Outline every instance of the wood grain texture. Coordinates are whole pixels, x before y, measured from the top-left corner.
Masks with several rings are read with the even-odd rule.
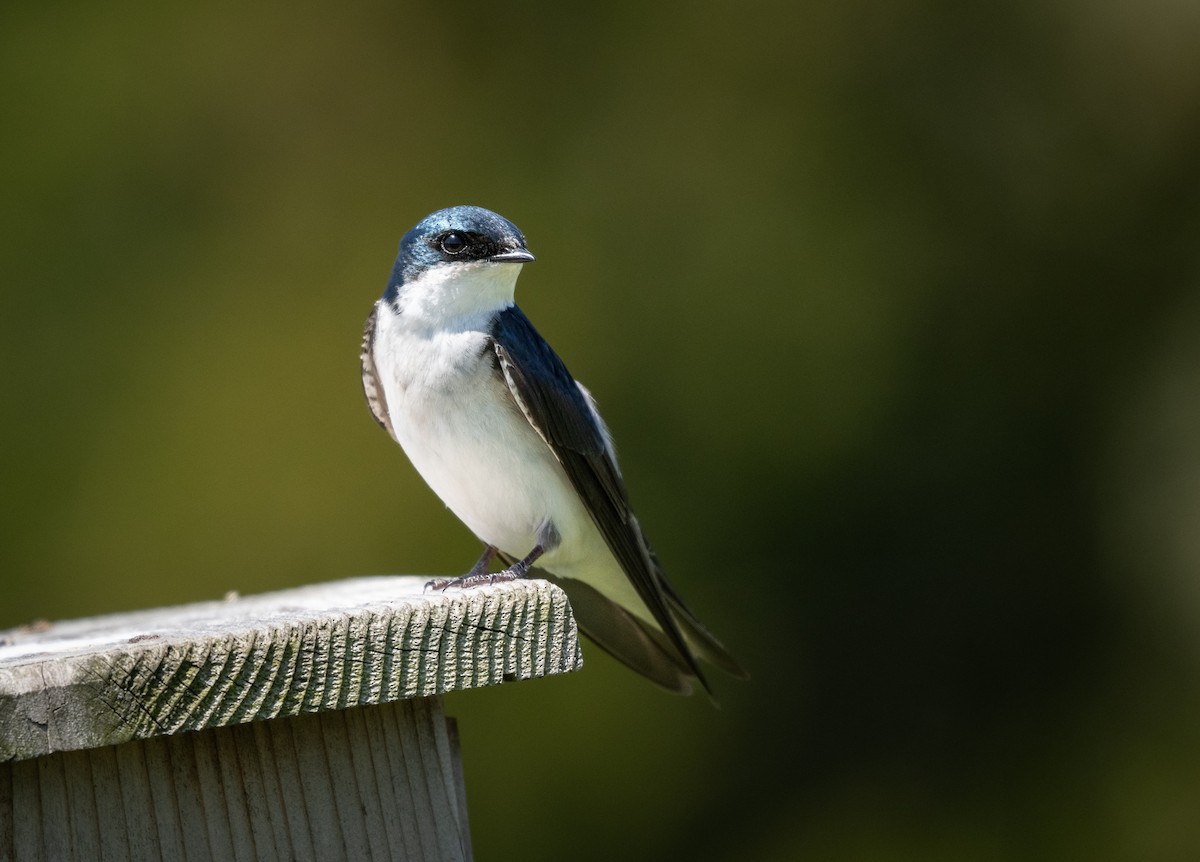
[[[0,765],[0,861],[65,862],[72,860],[162,860],[184,862],[256,860],[468,860],[471,853],[460,771],[446,771],[448,753],[456,748],[438,696],[146,739],[82,751],[61,752]]]
[[[71,621],[0,633],[0,762],[279,717],[384,703],[574,670],[582,664],[577,630],[564,593],[542,580],[519,581],[463,591],[425,592],[423,577],[380,577],[352,579],[256,596]],[[211,764],[236,753],[212,751],[182,769],[183,787],[196,780],[212,795]],[[294,781],[275,786],[264,772],[261,790],[276,801],[293,791]],[[91,763],[89,768],[134,772],[147,768],[144,762]],[[358,778],[361,766],[350,763],[344,779]],[[195,832],[181,822],[177,826],[180,841]],[[206,803],[218,807],[230,801],[214,795]],[[0,819],[0,831],[16,828]],[[130,842],[144,839],[131,829]],[[306,763],[317,755],[305,750]],[[248,822],[232,825],[244,832]]]

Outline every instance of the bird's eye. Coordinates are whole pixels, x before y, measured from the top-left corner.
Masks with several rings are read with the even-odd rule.
[[[460,235],[456,233],[449,233],[441,239],[440,245],[442,251],[448,254],[455,255],[460,253],[465,249],[467,244],[464,238]]]

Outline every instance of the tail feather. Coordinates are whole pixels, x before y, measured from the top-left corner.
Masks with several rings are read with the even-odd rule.
[[[707,681],[695,674],[693,662],[680,654],[669,638],[656,628],[609,599],[585,582],[540,572],[543,576],[567,592],[578,627],[591,640],[619,661],[668,691],[681,694],[691,694],[696,680],[711,694]],[[747,678],[748,674],[719,642],[672,593],[667,596],[673,614],[688,646],[697,655],[736,677]]]
[[[739,679],[749,679],[750,675],[737,661],[717,638],[686,608],[673,592],[668,592],[668,604],[688,646],[701,658]]]
[[[542,576],[559,586],[567,593],[575,619],[581,631],[591,640],[619,661],[661,687],[673,693],[690,694],[696,678],[685,659],[678,654],[661,634],[584,582],[573,579],[559,578],[540,571]]]
[[[749,679],[750,675],[729,652],[725,646],[704,626],[686,604],[667,578],[655,552],[643,537],[646,549],[658,582],[672,616],[689,648],[697,655],[715,666],[739,679]]]

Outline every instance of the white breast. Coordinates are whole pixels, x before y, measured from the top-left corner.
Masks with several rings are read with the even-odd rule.
[[[382,303],[377,317],[374,356],[395,435],[417,470],[439,497],[481,540],[519,559],[533,549],[542,526],[552,521],[563,540],[558,549],[547,554],[542,564],[552,571],[556,563],[570,567],[586,557],[607,556],[607,548],[554,455],[522,415],[493,367],[493,354],[481,321],[465,320],[453,328],[422,326]]]

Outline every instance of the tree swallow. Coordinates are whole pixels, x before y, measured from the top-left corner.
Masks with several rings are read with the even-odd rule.
[[[524,577],[534,563],[567,593],[581,631],[618,660],[669,690],[689,694],[696,679],[708,690],[697,656],[741,677],[746,673],[688,609],[663,573],[631,509],[610,436],[589,392],[574,380],[564,364],[514,302],[515,283],[523,264],[534,260],[518,227],[495,213],[472,205],[434,211],[403,236],[388,286],[367,320],[360,357],[366,401],[379,424],[400,444],[419,473],[446,505],[486,545],[482,557],[463,578],[429,582],[438,589]],[[498,555],[508,566],[492,575],[488,567]]]

